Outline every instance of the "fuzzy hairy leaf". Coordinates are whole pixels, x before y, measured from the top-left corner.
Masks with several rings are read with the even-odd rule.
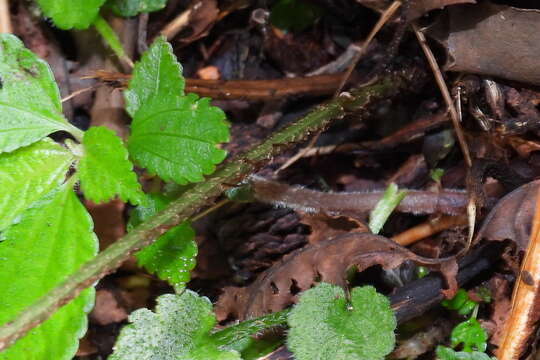
[[[59,185],[64,181],[66,173],[73,160],[72,154],[51,140],[47,138],[30,145],[9,153],[0,154],[0,231],[4,230],[14,222],[26,208]]]
[[[226,151],[217,148],[217,144],[228,141],[229,137],[228,127],[223,111],[216,107],[211,106],[207,98],[198,99],[195,94],[183,95],[184,83],[181,66],[177,61],[172,51],[172,47],[162,38],[158,38],[135,66],[128,89],[125,93],[126,109],[133,119],[128,145],[129,152],[136,164],[146,168],[166,181],[173,181],[179,184],[202,181],[203,175],[213,173],[216,164],[225,159]]]
[[[100,8],[105,2],[107,0],[36,0],[47,17],[51,18],[53,22],[58,28],[66,30],[74,28],[77,29],[86,29],[91,25],[97,16]]]
[[[299,303],[291,310],[288,320],[290,327],[287,343],[289,348],[298,360],[368,360],[382,359],[393,350],[395,342],[394,330],[397,324],[388,299],[384,296],[377,293],[373,287],[369,286],[353,289],[351,293],[351,304],[347,303],[343,289],[338,286],[322,283],[300,295]]]
[[[472,352],[467,352],[461,351],[457,352],[450,348],[442,346],[437,346],[436,351],[437,359],[440,360],[496,360],[496,358],[488,356],[486,353],[474,351]]]
[[[116,15],[126,17],[131,17],[136,15],[140,13],[147,13],[156,11],[160,10],[164,8],[168,0],[110,0],[108,4]]]
[[[97,251],[97,239],[92,230],[92,220],[72,189],[72,184],[68,183],[48,194],[22,214],[20,222],[10,227],[3,233],[0,244],[0,325],[12,320],[24,309],[30,305],[79,268],[81,264],[95,255]],[[93,305],[94,297],[94,288],[86,290],[69,304],[59,309],[53,316],[19,340],[11,347],[0,353],[0,360],[65,360],[72,359],[78,347],[78,339],[85,333],[87,325],[86,315]]]
[[[211,303],[207,298],[201,297],[191,290],[187,290],[180,295],[166,294],[158,298],[155,312],[145,309],[136,310],[128,317],[131,324],[124,327],[121,332],[114,348],[114,352],[108,360],[239,360],[241,356],[235,351],[220,350],[209,334],[216,322]]]
[[[171,229],[161,236],[153,243],[135,254],[138,264],[142,266],[151,273],[156,274],[160,279],[168,281],[175,288],[177,292],[181,290],[190,279],[190,272],[196,265],[197,246],[194,240],[195,233],[188,222],[186,222]],[[133,211],[128,224],[128,230],[138,225],[163,209],[172,200],[159,194],[148,194],[145,201]]]
[[[92,127],[85,132],[82,143],[84,153],[79,163],[78,168],[78,172],[81,182],[81,188],[86,198],[94,202],[99,203],[106,202],[118,195],[121,200],[125,202],[130,202],[135,205],[139,204],[142,200],[144,195],[142,191],[136,175],[133,171],[133,166],[128,157],[128,153],[121,140],[112,130],[104,127]]]
[[[79,130],[68,123],[62,114],[60,94],[52,73],[47,63],[40,59],[29,50],[25,48],[22,42],[15,36],[8,34],[0,34],[0,153],[12,151],[16,149],[33,143],[56,131],[64,130],[77,135],[82,134]]]

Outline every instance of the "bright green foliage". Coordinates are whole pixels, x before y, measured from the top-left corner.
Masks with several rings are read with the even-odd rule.
[[[78,172],[81,183],[81,188],[86,198],[94,202],[99,203],[108,201],[118,195],[122,201],[127,202],[128,201],[135,205],[141,202],[144,195],[138,182],[136,174],[133,171],[133,166],[128,157],[128,153],[121,140],[113,131],[105,127],[92,127],[84,133],[83,142],[83,155],[78,166]]]
[[[134,16],[140,13],[145,13],[152,12],[160,10],[164,8],[168,0],[111,0],[108,2],[108,6],[111,7],[114,13],[119,16],[128,17]]]
[[[322,283],[300,295],[299,303],[291,310],[288,321],[290,328],[287,343],[289,348],[294,354],[296,360],[369,360],[382,359],[394,348],[396,320],[390,306],[389,300],[384,296],[377,293],[373,287],[369,286],[353,289],[351,293],[351,304],[347,303],[343,289],[337,286]]]
[[[0,243],[0,324],[4,324],[14,318],[21,311],[45,294],[69,275],[77,270],[81,264],[95,255],[97,251],[97,240],[92,230],[92,219],[73,192],[71,183],[67,183],[36,202],[22,214],[20,222],[10,227],[2,234],[3,239]],[[87,324],[86,314],[93,305],[94,289],[86,290],[77,298],[62,308],[41,325],[31,331],[14,345],[0,354],[0,360],[65,360],[73,358],[78,346],[78,339],[85,333]]]
[[[145,268],[151,273],[156,274],[160,279],[168,281],[177,291],[181,290],[190,279],[190,272],[196,265],[197,246],[194,241],[195,233],[189,223],[184,223],[173,228],[160,237],[151,245],[139,251],[136,255],[139,264]]]
[[[441,303],[444,307],[450,310],[456,310],[459,314],[464,316],[469,314],[473,311],[477,304],[473,301],[469,299],[468,293],[463,289],[459,289],[451,300],[443,300]]]
[[[190,272],[196,265],[197,246],[194,240],[195,234],[189,223],[186,222],[171,229],[161,236],[152,244],[141,250],[135,254],[139,264],[152,273],[157,275],[160,279],[168,281],[178,291],[182,290],[185,285],[190,279]],[[132,214],[128,226],[128,231],[163,209],[171,200],[159,194],[148,194],[143,204],[135,209]]]
[[[472,352],[473,350],[480,351],[485,351],[487,346],[487,334],[476,319],[473,317],[459,324],[452,330],[450,339],[452,347],[456,348],[459,344],[463,344],[463,351],[468,352]]]
[[[42,9],[44,14],[52,19],[53,23],[59,28],[65,30],[74,28],[77,29],[86,29],[91,25],[98,14],[100,7],[104,4],[106,0],[36,0]]]
[[[25,210],[34,202],[58,186],[64,181],[66,172],[73,160],[71,153],[47,138],[28,146],[9,153],[0,154],[0,232],[11,225],[20,215]]]
[[[211,303],[207,298],[201,297],[192,291],[187,290],[180,295],[165,294],[158,298],[155,312],[145,309],[137,310],[130,315],[129,320],[132,324],[126,326],[122,330],[109,360],[236,360],[241,358],[236,351],[220,350],[209,334],[216,322]]]
[[[283,30],[297,31],[301,31],[314,24],[324,13],[323,9],[312,2],[301,0],[280,0],[271,8],[270,20],[273,25]]]
[[[436,350],[437,359],[440,360],[496,360],[496,357],[490,357],[486,354],[482,352],[472,351],[474,352],[457,352],[448,347],[438,346]]]
[[[158,38],[135,66],[125,97],[127,110],[133,119],[128,145],[129,152],[135,163],[157,175],[166,181],[173,181],[180,184],[203,181],[203,175],[213,173],[216,164],[225,159],[226,151],[217,148],[217,143],[229,141],[228,127],[223,111],[216,107],[211,106],[208,98],[198,99],[195,94],[183,95],[184,83],[181,66],[177,61],[170,45],[162,38]]]
[[[97,16],[93,24],[95,28],[105,41],[109,47],[113,50],[117,57],[125,61],[130,61],[126,54],[119,38],[115,31],[111,27],[107,21],[101,16]]]
[[[61,130],[72,132],[75,136],[80,135],[80,131],[68,123],[63,116],[58,88],[48,64],[24,47],[23,43],[15,36],[8,34],[0,34],[0,153],[12,151],[20,147],[31,144],[54,132]]]
[[[369,227],[373,234],[378,234],[387,220],[390,215],[403,199],[406,195],[406,191],[398,191],[398,187],[395,183],[391,183],[387,188],[383,196],[378,202],[376,206],[370,214],[369,221]]]

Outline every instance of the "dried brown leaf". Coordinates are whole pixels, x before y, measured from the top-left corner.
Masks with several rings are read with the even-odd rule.
[[[438,25],[430,30],[429,34],[441,41],[447,49],[448,59],[445,70],[489,75],[536,85],[540,85],[540,47],[535,45],[540,43],[540,10],[522,9],[493,4],[488,1],[481,4],[460,6],[449,8],[448,22],[441,21]]]
[[[491,211],[486,218],[476,237],[476,241],[483,239],[495,241],[502,241],[508,239],[515,242],[519,250],[524,251],[527,247],[529,241],[532,221],[535,205],[535,196],[540,184],[540,179],[526,184],[520,187],[503,197]]]
[[[308,289],[314,284],[320,281],[346,286],[345,278],[347,271],[354,267],[360,272],[374,265],[380,265],[386,269],[395,268],[405,261],[410,260],[423,265],[437,268],[443,271],[450,286],[450,292],[457,287],[454,276],[457,270],[457,265],[453,259],[431,259],[420,257],[407,249],[384,237],[366,233],[350,233],[307,246],[291,254],[259,276],[257,280],[249,286],[244,288],[229,287],[224,289],[224,293],[216,305],[216,315],[219,321],[234,318],[243,319],[259,316],[267,313],[279,311],[296,302],[299,293]]]

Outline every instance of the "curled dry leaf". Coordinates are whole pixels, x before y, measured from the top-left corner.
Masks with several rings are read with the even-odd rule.
[[[312,287],[313,283],[324,282],[345,286],[345,279],[347,271],[354,267],[360,272],[374,265],[380,265],[386,269],[395,268],[407,260],[411,260],[419,264],[442,270],[450,287],[450,291],[457,288],[455,277],[457,266],[453,258],[449,259],[432,259],[421,257],[387,238],[367,233],[351,233],[323,241],[313,245],[309,245],[291,254],[259,276],[257,280],[248,287],[240,288],[229,287],[224,289],[224,293],[216,305],[216,315],[219,321],[232,318],[243,319],[259,316],[267,313],[279,311],[296,302],[299,293]]]
[[[503,197],[491,211],[486,218],[476,237],[476,242],[481,239],[485,239],[495,241],[502,241],[508,239],[515,242],[519,250],[524,251],[527,247],[529,241],[533,214],[535,207],[535,196],[538,190],[540,183],[540,179],[526,184],[520,187]]]
[[[540,85],[540,47],[536,45],[540,42],[540,10],[522,9],[485,2],[478,5],[468,5],[449,8],[447,21],[442,21],[428,31],[428,35],[432,36],[438,40],[446,47],[448,54],[448,60],[445,66],[445,70],[489,75],[536,85]]]
[[[353,218],[342,216],[332,216],[324,214],[310,214],[300,212],[300,222],[311,227],[311,232],[307,239],[310,244],[315,244],[327,239],[333,238],[333,237],[347,233],[369,232],[368,226],[360,221]]]

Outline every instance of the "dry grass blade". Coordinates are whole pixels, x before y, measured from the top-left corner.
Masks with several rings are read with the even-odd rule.
[[[540,280],[540,192],[537,192],[536,199],[536,208],[533,219],[532,230],[528,247],[522,264],[520,273],[516,281],[513,294],[511,312],[505,326],[504,337],[497,352],[497,358],[500,360],[518,360],[520,356],[526,349],[528,342],[535,331],[536,324],[540,316],[539,308]]]
[[[413,22],[412,27],[423,51],[433,72],[435,79],[448,108],[457,137],[466,163],[468,167],[472,167],[472,163],[469,151],[459,121],[459,117],[453,102],[449,91],[447,87],[442,74],[434,56],[430,48],[428,47],[426,39],[424,35]]]

